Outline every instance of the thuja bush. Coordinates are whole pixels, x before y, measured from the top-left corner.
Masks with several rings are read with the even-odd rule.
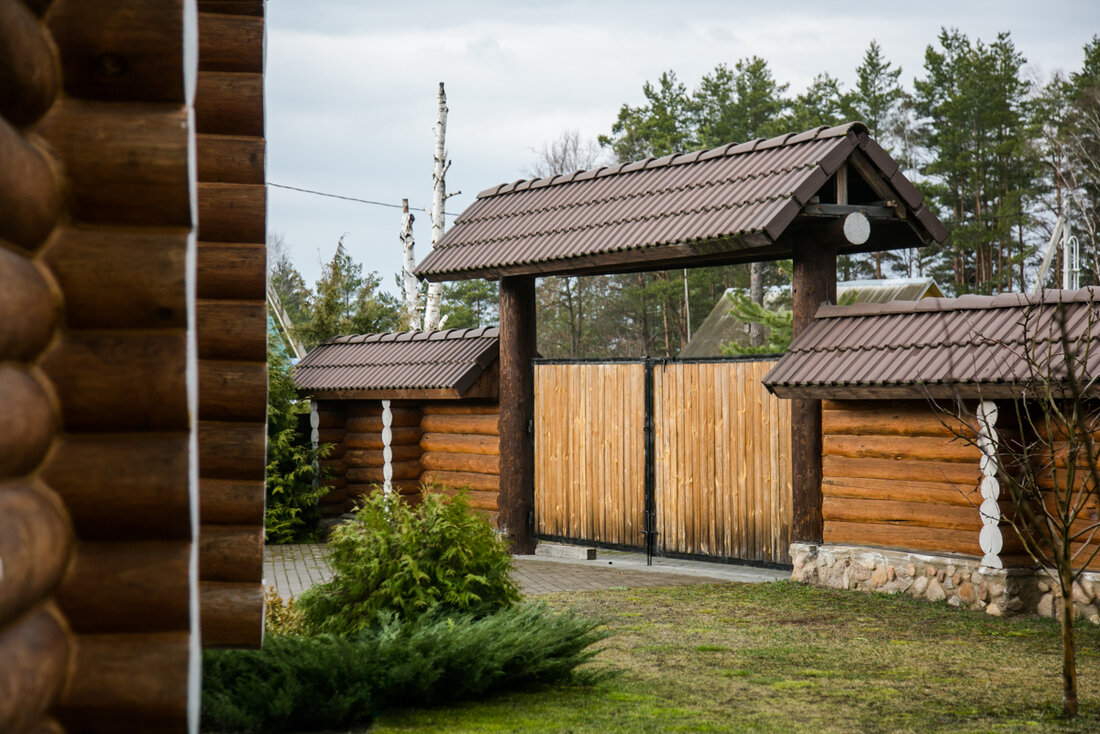
[[[506,546],[483,515],[474,511],[461,493],[452,499],[425,487],[423,502],[413,508],[394,494],[386,496],[379,491],[365,501],[351,521],[335,529],[329,543],[333,579],[302,594],[297,603],[310,632],[352,636],[392,618],[411,623],[427,613],[484,615],[513,606],[520,598],[519,591],[509,574],[513,562]]]
[[[319,500],[328,491],[318,475],[317,462],[329,453],[332,445],[324,444],[316,448],[298,430],[299,415],[308,410],[307,405],[297,400],[291,365],[276,336],[269,332],[268,358],[269,382],[267,417],[267,449],[265,479],[266,493],[265,516],[265,540],[277,544],[315,540],[315,528],[320,517]]]
[[[438,705],[500,690],[556,682],[591,683],[610,674],[606,671],[576,669],[599,652],[593,645],[609,635],[601,622],[568,612],[557,613],[540,604],[525,604],[482,617],[441,614],[438,608],[415,622],[405,622],[390,614],[371,629],[348,638],[335,635],[270,637],[260,651],[214,650],[204,652],[203,701],[204,728],[221,731],[287,731],[366,725],[375,712],[391,707]]]

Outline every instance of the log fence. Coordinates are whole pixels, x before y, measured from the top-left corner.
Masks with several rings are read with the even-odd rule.
[[[389,426],[384,422],[382,400],[314,400],[313,407],[317,424],[316,441],[333,445],[331,453],[319,463],[329,474],[324,480],[330,490],[321,500],[322,511],[336,514],[382,486],[386,479],[387,450],[391,487],[409,502],[418,502],[423,484],[437,484],[449,495],[464,487],[471,505],[486,512],[492,522],[497,523],[500,462],[498,420],[499,410],[496,401],[389,400]]]

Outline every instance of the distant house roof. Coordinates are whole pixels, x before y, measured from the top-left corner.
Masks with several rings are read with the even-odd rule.
[[[574,274],[629,271],[755,260],[790,256],[792,240],[780,238],[798,220],[816,226],[790,235],[821,234],[823,227],[843,215],[837,202],[836,173],[845,169],[847,206],[862,202],[872,221],[871,238],[865,245],[842,248],[841,253],[917,246],[945,239],[945,228],[923,203],[921,194],[901,173],[896,162],[870,138],[861,122],[688,153],[497,186],[480,193],[416,270],[418,275],[432,281],[528,274]]]
[[[1041,296],[1006,294],[992,297],[967,295],[956,299],[929,298],[919,301],[820,307],[814,324],[800,335],[763,380],[769,390],[780,397],[846,399],[879,398],[1018,397],[1033,379],[1032,365],[1040,364],[1044,372],[1058,378],[1066,376],[1056,319],[1060,304],[1064,304],[1068,334],[1089,351],[1080,373],[1100,376],[1100,286],[1074,291],[1048,291]],[[1026,359],[1024,350],[1030,350],[1036,359]]]
[[[860,303],[886,303],[892,301],[915,301],[930,297],[941,298],[945,296],[932,277],[915,278],[870,279],[846,281],[837,284],[837,300],[839,304],[848,305]]]
[[[942,297],[943,293],[935,283],[933,279],[929,278],[908,278],[857,280],[841,282],[837,286],[837,300],[843,304],[866,303],[879,303],[896,300],[917,300],[930,297]],[[721,348],[725,345],[743,338],[746,332],[746,325],[731,314],[732,302],[729,296],[738,290],[730,288],[725,292],[678,356],[682,358],[702,358],[722,356]]]
[[[495,326],[473,329],[455,329],[426,332],[399,332],[335,337],[317,346],[304,357],[295,369],[295,382],[301,394],[322,397],[354,399],[449,398],[463,397],[485,372],[495,365],[499,352],[499,331]]]

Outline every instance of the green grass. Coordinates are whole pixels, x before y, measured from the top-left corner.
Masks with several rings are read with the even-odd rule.
[[[1078,658],[1082,715],[1069,724],[1060,718],[1060,653],[1058,631],[1053,621],[1034,618],[1001,619],[904,598],[817,589],[785,583],[761,585],[718,585],[571,593],[544,597],[551,604],[606,618],[614,635],[594,664],[619,668],[623,674],[594,686],[567,686],[503,695],[479,702],[443,708],[391,711],[380,715],[371,731],[705,732],[858,732],[933,731],[994,732],[1100,731],[1100,631],[1088,625],[1080,627]]]

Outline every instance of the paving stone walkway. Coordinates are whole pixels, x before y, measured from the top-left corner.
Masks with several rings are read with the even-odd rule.
[[[715,563],[654,558],[652,566],[646,564],[644,556],[640,554],[600,550],[596,560],[579,560],[538,556],[518,556],[515,560],[514,577],[525,596],[536,596],[555,592],[595,590],[621,587],[637,588],[732,582],[765,582],[789,577],[788,571]],[[332,576],[327,560],[327,547],[322,544],[265,546],[264,565],[265,584],[274,586],[282,598],[294,597],[311,586],[328,580]]]

